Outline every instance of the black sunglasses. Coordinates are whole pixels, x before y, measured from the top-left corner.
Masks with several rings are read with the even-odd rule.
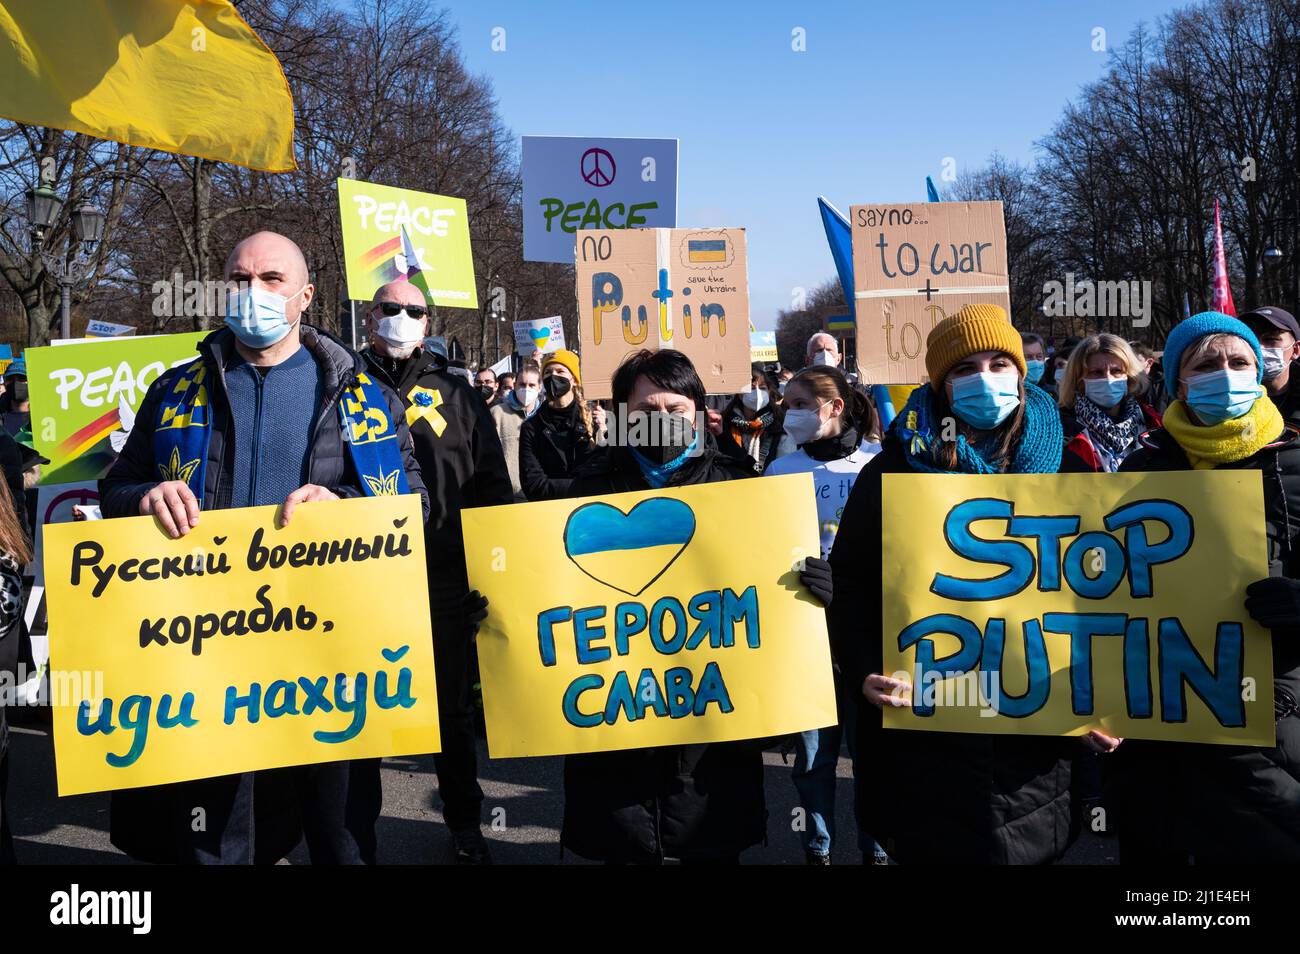
[[[377,305],[384,317],[395,317],[404,310],[411,317],[418,320],[428,316],[430,311],[427,307],[419,305],[404,305],[394,302],[382,302]]]

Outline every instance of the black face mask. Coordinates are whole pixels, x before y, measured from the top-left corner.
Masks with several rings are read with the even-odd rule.
[[[484,383],[479,385],[477,389],[484,398],[489,399],[496,393],[496,387],[491,384]]]
[[[571,387],[571,382],[566,378],[558,374],[554,374],[544,379],[543,384],[543,388],[548,398],[553,400],[559,398],[570,391]]]
[[[14,403],[21,403],[25,402],[29,399],[28,388],[28,382],[24,381],[18,381],[13,384],[11,391]]]
[[[629,416],[629,443],[636,439],[635,450],[658,466],[678,458],[691,444],[695,437],[695,430],[690,420],[682,416],[655,412],[643,414],[643,423],[636,423],[638,411]]]

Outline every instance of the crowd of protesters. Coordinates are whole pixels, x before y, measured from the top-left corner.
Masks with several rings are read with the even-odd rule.
[[[610,403],[587,400],[577,354],[562,349],[527,360],[509,375],[483,368],[467,379],[427,342],[430,314],[423,292],[401,279],[379,288],[365,313],[367,346],[358,354],[306,320],[314,291],[301,250],[285,236],[260,231],[236,245],[224,277],[239,284],[222,327],[202,341],[198,361],[166,372],[149,388],[130,436],[100,486],[104,517],[150,514],[175,538],[195,528],[203,510],[281,503],[286,524],[300,504],[362,495],[375,473],[399,472],[402,490],[422,497],[442,739],[435,763],[444,816],[459,863],[488,864],[475,736],[475,632],[490,609],[466,578],[461,513],[468,508],[804,473],[840,494],[816,493],[821,553],[803,564],[801,583],[826,610],[837,689],[838,723],[794,737],[791,782],[807,820],[801,835],[808,863],[828,865],[835,836],[835,800],[842,748],[852,762],[856,845],[865,863],[1049,863],[1060,859],[1078,835],[1086,807],[1104,804],[1124,863],[1300,862],[1300,472],[1300,328],[1287,310],[1263,305],[1237,318],[1209,311],[1179,322],[1158,354],[1147,345],[1104,333],[1056,342],[1017,332],[996,305],[969,305],[936,324],[926,343],[928,383],[914,389],[894,420],[884,422],[867,388],[848,372],[834,335],[813,334],[798,369],[755,363],[747,391],[711,398],[688,357],[669,349],[631,353],[614,374]],[[1081,738],[893,731],[882,728],[882,709],[907,702],[911,686],[883,671],[882,475],[1169,471],[1213,468],[1254,469],[1262,473],[1270,575],[1239,594],[1251,616],[1273,633],[1277,745],[1267,748],[1125,740],[1094,730]],[[562,845],[579,856],[614,864],[728,864],[768,837],[762,751],[773,739],[569,755],[564,766]],[[182,863],[271,863],[305,839],[314,863],[374,863],[382,797],[378,759],[257,772],[113,793],[110,818],[112,843],[137,860]],[[31,427],[24,366],[6,371],[0,451],[9,492],[0,494],[0,666],[12,669],[22,625],[21,567],[32,557],[20,499],[44,462],[20,436]],[[345,396],[395,437],[377,459],[365,456],[343,434]],[[611,440],[614,423],[636,416],[653,423],[651,440]],[[0,860],[14,860],[4,793],[8,756],[0,771]],[[198,807],[209,821],[199,830],[188,823]],[[182,414],[194,427],[160,427]]]

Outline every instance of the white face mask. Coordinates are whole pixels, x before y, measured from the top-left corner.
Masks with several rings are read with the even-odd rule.
[[[413,348],[423,340],[424,332],[424,320],[411,317],[403,310],[398,315],[381,317],[378,323],[377,334],[389,344],[397,348],[408,346]]]
[[[754,388],[742,396],[742,403],[749,409],[756,412],[761,410],[766,407],[769,402],[769,396],[766,390],[759,388]]]
[[[820,404],[816,410],[798,409],[791,409],[786,412],[783,425],[784,429],[798,446],[818,439],[821,435],[824,423],[820,415],[820,409],[826,404]]]
[[[535,386],[517,386],[514,390],[514,394],[516,399],[521,406],[528,407],[532,406],[537,401],[539,394],[539,388]]]
[[[1291,349],[1277,348],[1262,348],[1263,360],[1263,375],[1266,380],[1274,378],[1281,374],[1287,365],[1286,354]]]
[[[834,367],[838,365],[838,361],[835,355],[831,351],[823,350],[813,355],[810,364],[814,366],[821,366]]]

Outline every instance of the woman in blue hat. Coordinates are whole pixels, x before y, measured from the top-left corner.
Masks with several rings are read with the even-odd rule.
[[[1273,633],[1276,746],[1268,748],[1129,740],[1110,755],[1108,801],[1119,837],[1122,863],[1300,863],[1300,632],[1300,433],[1288,427],[1262,387],[1264,362],[1256,335],[1243,322],[1218,312],[1205,312],[1177,324],[1167,341],[1163,359],[1175,399],[1165,411],[1162,428],[1143,436],[1142,446],[1125,460],[1121,471],[1168,471],[1218,469],[1259,470],[1262,474],[1270,576],[1250,585],[1242,596],[1250,616]]]

